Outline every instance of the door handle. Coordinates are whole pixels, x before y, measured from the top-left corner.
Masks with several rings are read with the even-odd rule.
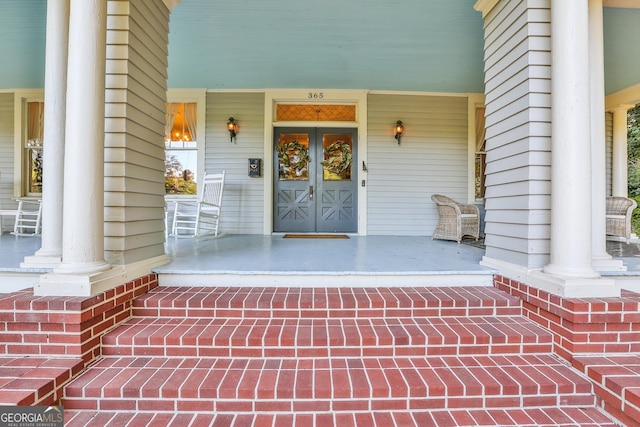
[[[310,186],[309,187],[309,199],[312,200],[313,200],[314,189],[312,185]]]

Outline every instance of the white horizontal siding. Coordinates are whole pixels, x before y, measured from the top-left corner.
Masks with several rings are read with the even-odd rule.
[[[230,93],[220,92],[207,94],[207,118],[205,160],[205,172],[212,173],[226,171],[220,226],[220,231],[235,234],[263,234],[264,212],[268,204],[264,199],[264,169],[272,166],[263,164],[263,176],[258,178],[249,178],[248,173],[248,158],[264,158],[264,93]],[[231,144],[229,133],[225,125],[230,117],[234,117],[238,123],[239,129],[235,142]]]
[[[548,263],[549,255],[550,211],[550,144],[551,140],[550,53],[550,19],[549,0],[500,1],[485,19],[485,61],[487,161],[485,209],[487,257],[538,269]]]
[[[367,218],[369,235],[431,235],[437,223],[438,213],[430,198],[433,193],[442,193],[461,201],[466,201],[468,191],[467,160],[468,145],[467,138],[467,98],[405,95],[369,95],[368,100],[368,126],[367,181],[368,195]],[[394,140],[393,127],[397,120],[403,120],[405,131],[399,146]]]
[[[14,209],[18,206],[12,199],[13,195],[14,167],[14,95],[11,93],[0,93],[0,209]],[[13,217],[3,217],[3,227],[8,230],[13,224]]]
[[[167,69],[168,11],[164,4],[150,0],[137,2],[121,1],[109,1],[105,123],[105,256],[110,264],[126,264],[164,254],[164,133]]]

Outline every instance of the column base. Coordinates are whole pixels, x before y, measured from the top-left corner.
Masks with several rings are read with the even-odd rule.
[[[606,254],[602,256],[594,256],[592,259],[592,266],[595,270],[599,272],[620,271],[627,271],[627,268],[621,260],[613,259],[610,255]]]
[[[78,273],[74,274],[63,274],[56,272],[41,275],[39,283],[34,285],[34,295],[39,296],[90,296],[102,292],[125,282],[124,277],[125,270],[123,266],[117,266],[101,272],[85,274]]]
[[[60,265],[62,261],[62,256],[51,256],[39,255],[36,251],[36,254],[31,256],[26,256],[23,261],[20,265],[21,268],[42,268],[53,269]]]
[[[614,279],[609,277],[577,278],[567,278],[554,275],[544,272],[540,269],[530,269],[526,267],[491,258],[484,256],[480,264],[496,269],[499,274],[526,284],[535,288],[540,289],[555,295],[571,298],[576,298],[619,297],[621,293],[621,289]]]
[[[153,268],[168,263],[170,260],[166,254],[152,258],[124,265],[114,266],[107,265],[108,269],[104,271],[85,273],[65,273],[63,269],[56,269],[51,273],[41,275],[38,283],[34,284],[34,295],[39,296],[91,296],[123,284],[134,279],[151,273]]]
[[[62,262],[59,266],[55,268],[53,272],[57,274],[70,275],[91,275],[106,271],[112,267],[104,261],[95,261],[93,262]]]
[[[535,287],[566,298],[592,298],[615,297],[620,297],[621,293],[621,289],[616,284],[614,279],[601,277],[595,278],[568,278],[555,276],[541,271],[530,272],[531,281],[530,284]]]

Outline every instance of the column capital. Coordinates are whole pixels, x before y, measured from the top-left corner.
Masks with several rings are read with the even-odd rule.
[[[172,12],[173,7],[179,4],[180,2],[180,0],[163,0],[164,3],[167,8],[168,8],[169,12]]]
[[[474,9],[482,13],[483,18],[487,16],[496,5],[498,4],[499,0],[478,0],[474,5]]]

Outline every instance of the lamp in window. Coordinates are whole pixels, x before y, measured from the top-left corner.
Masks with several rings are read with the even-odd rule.
[[[400,141],[404,131],[404,127],[402,121],[398,120],[395,125],[394,130],[394,136],[398,144],[400,144]]]
[[[233,117],[230,117],[227,123],[227,130],[229,131],[230,137],[230,142],[234,142],[235,139],[238,132],[238,125]]]

